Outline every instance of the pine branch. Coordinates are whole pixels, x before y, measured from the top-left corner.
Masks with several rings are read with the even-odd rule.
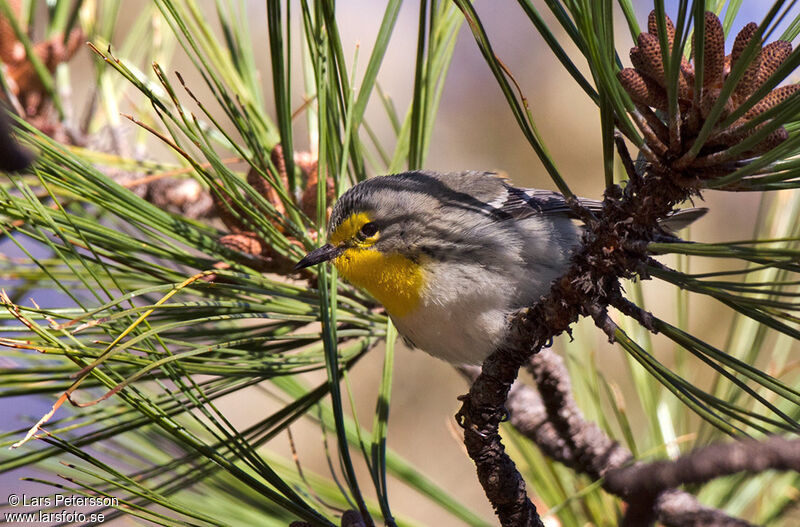
[[[624,525],[641,525],[650,512],[654,517],[656,501],[662,493],[685,484],[704,483],[717,478],[743,472],[758,473],[768,470],[776,470],[800,472],[800,440],[774,436],[764,440],[744,439],[728,443],[719,443],[700,448],[675,460],[639,463],[629,467],[619,467],[606,472],[604,486],[615,494],[624,497],[628,502],[637,505],[628,511]]]
[[[594,423],[586,420],[573,398],[569,375],[561,357],[548,348],[531,357],[527,367],[536,382],[537,390],[518,382],[511,387],[506,404],[510,423],[517,431],[537,445],[546,456],[594,479],[604,478],[603,489],[623,499],[629,504],[626,519],[630,525],[645,525],[656,520],[667,526],[716,526],[749,527],[750,523],[728,515],[723,511],[703,506],[693,495],[673,488],[684,482],[665,478],[652,495],[641,495],[631,489],[649,479],[654,465],[688,464],[687,473],[696,474],[703,472],[695,466],[709,448],[717,451],[723,459],[716,467],[733,467],[732,458],[739,443],[714,445],[691,453],[674,462],[661,462],[657,464],[631,463],[634,457],[626,448],[610,438]],[[479,375],[478,367],[464,367],[460,370],[471,381]],[[797,462],[794,457],[783,458],[775,456],[768,459]],[[752,449],[762,443],[753,440]],[[725,475],[719,470],[714,477]],[[732,454],[726,459],[724,452]],[[752,466],[757,466],[759,461],[754,461]],[[771,438],[768,443],[780,438]]]
[[[479,480],[502,525],[510,527],[515,526],[543,527],[535,507],[526,494],[524,481],[514,463],[506,453],[499,434],[499,425],[506,415],[504,405],[510,388],[526,355],[503,349],[494,353],[485,361],[481,372],[472,383],[469,393],[461,397],[463,404],[456,417],[464,430],[464,443],[468,453],[476,465]]]

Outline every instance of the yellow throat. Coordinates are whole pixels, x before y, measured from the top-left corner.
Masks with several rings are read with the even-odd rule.
[[[363,225],[371,221],[367,213],[355,213],[342,222],[330,236],[330,242],[335,245],[345,242],[353,242],[333,262],[340,274],[352,284],[365,290],[377,299],[393,317],[402,317],[419,305],[424,281],[421,265],[398,253],[385,254],[373,247],[381,233],[365,240],[357,240],[356,235]]]

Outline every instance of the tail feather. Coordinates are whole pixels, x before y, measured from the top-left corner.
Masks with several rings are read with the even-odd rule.
[[[695,221],[703,216],[708,212],[708,208],[689,208],[676,211],[673,214],[661,221],[660,225],[665,228],[673,232],[677,232],[687,227]]]

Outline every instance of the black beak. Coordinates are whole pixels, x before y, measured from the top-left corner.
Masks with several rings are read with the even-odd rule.
[[[325,244],[309,253],[294,266],[294,270],[297,271],[324,262],[334,259],[341,254],[344,249],[344,246],[334,246],[331,244]]]

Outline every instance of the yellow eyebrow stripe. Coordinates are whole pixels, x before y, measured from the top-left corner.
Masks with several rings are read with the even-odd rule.
[[[329,242],[334,245],[338,245],[350,239],[354,238],[363,225],[371,221],[369,215],[363,212],[358,212],[351,215],[341,222],[330,235]]]

